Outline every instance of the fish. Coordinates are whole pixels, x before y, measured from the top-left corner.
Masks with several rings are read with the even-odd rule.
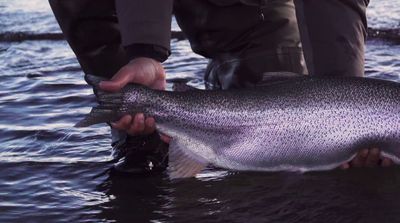
[[[169,144],[168,173],[171,179],[192,177],[210,165],[221,168],[238,171],[292,171],[301,172],[331,170],[352,159],[361,148],[379,147],[382,151],[382,155],[391,159],[396,163],[400,163],[400,83],[377,79],[358,77],[325,77],[291,74],[265,73],[263,84],[241,89],[219,90],[210,90],[188,89],[176,92],[156,90],[135,84],[128,84],[119,92],[110,93],[100,90],[98,86],[101,78],[91,75],[86,75],[86,81],[93,86],[99,103],[76,127],[85,127],[100,123],[109,123],[118,120],[125,114],[143,113],[147,116],[155,118],[157,131],[173,138]]]

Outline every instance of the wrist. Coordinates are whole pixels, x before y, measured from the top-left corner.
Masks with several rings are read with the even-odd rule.
[[[159,62],[163,62],[167,59],[170,54],[169,50],[157,45],[151,44],[144,44],[134,43],[136,44],[132,44],[125,47],[125,50],[129,59],[133,59],[141,57],[151,58]]]

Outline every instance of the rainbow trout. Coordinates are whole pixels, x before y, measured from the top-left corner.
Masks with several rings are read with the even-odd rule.
[[[400,160],[400,84],[388,81],[353,77],[314,77],[298,76],[275,81],[265,85],[244,89],[203,91],[205,90],[191,90],[184,92],[174,92],[153,90],[142,86],[130,84],[117,93],[107,93],[98,89],[99,78],[87,75],[86,80],[94,86],[100,105],[93,108],[90,114],[75,126],[83,127],[99,123],[116,121],[123,115],[141,112],[156,119],[158,131],[172,137],[169,150],[169,173],[171,178],[191,177],[210,164],[223,168],[244,171],[311,171],[332,169],[353,158],[359,149],[374,146],[381,148],[383,155],[392,159],[398,164]]]

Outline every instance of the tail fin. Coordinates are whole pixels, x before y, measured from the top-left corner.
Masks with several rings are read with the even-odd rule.
[[[92,75],[85,75],[85,79],[89,84],[93,86],[95,94],[96,94],[98,102],[99,102],[99,106],[93,107],[90,113],[82,120],[75,125],[75,127],[87,127],[94,124],[110,122],[118,120],[118,111],[122,104],[122,93],[119,92],[115,93],[110,93],[103,91],[99,88],[99,83],[107,79],[102,78]]]
[[[180,79],[179,78],[170,80],[169,81],[173,83],[172,90],[176,92],[183,92],[197,90],[195,91],[202,90],[188,85],[189,80],[185,79]]]
[[[109,79],[106,79],[106,78],[93,75],[88,74],[86,75],[85,76],[85,81],[96,89],[100,88],[99,87],[99,83],[102,81],[105,81]]]
[[[95,124],[112,122],[117,120],[117,113],[115,110],[105,109],[101,107],[103,106],[98,106],[93,108],[92,108],[91,112],[82,120],[77,123],[74,127],[87,127]]]

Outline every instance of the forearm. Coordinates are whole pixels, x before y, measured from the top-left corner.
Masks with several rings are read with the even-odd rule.
[[[88,0],[73,0],[69,1],[61,0],[49,0],[51,6],[58,22],[69,44],[76,55],[83,70],[86,73],[110,78],[122,67],[130,60],[139,57],[147,57],[152,58],[161,62],[168,58],[170,50],[170,37],[172,6],[172,0],[116,0],[100,0],[96,1]],[[118,9],[116,12],[115,5]]]
[[[138,57],[150,57],[161,62],[165,60],[169,55],[170,48],[171,24],[171,19],[173,3],[173,0],[116,0],[116,9],[122,35],[122,43],[125,47],[131,60],[132,59]]]
[[[81,65],[84,72],[88,74],[92,74],[110,78],[123,66],[129,61],[121,44],[121,37],[118,25],[118,20],[116,14],[113,0],[71,0],[67,1],[63,0],[49,0],[51,6],[57,20],[69,44],[76,55]]]

